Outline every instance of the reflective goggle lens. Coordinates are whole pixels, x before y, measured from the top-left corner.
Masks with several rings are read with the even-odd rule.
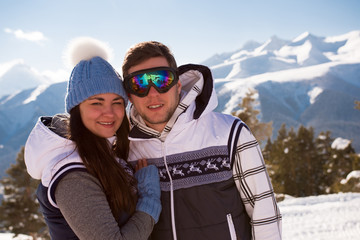
[[[157,68],[147,69],[135,72],[125,77],[125,87],[129,92],[138,96],[146,96],[151,86],[154,86],[157,91],[161,93],[167,92],[177,81],[176,73],[174,69],[166,67]]]

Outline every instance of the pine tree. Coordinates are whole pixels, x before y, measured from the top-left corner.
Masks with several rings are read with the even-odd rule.
[[[269,166],[269,174],[271,178],[274,189],[275,192],[280,193],[288,193],[287,189],[290,182],[292,171],[289,171],[288,167],[290,163],[287,159],[289,159],[287,155],[289,151],[287,142],[289,141],[288,135],[285,124],[282,125],[278,132],[277,139],[272,143],[269,138],[267,143],[264,148],[264,157],[265,161]]]
[[[360,165],[359,158],[356,153],[350,142],[345,148],[341,149],[332,148],[331,157],[326,167],[328,170],[330,181],[332,183],[331,188],[331,192],[336,192],[341,191],[341,180],[346,178],[349,173],[354,170],[360,170]]]
[[[277,138],[273,143],[269,140],[264,149],[264,157],[266,162],[269,162],[271,171],[269,172],[276,193],[283,193],[298,197],[322,194],[327,190],[326,186],[330,186],[333,181],[325,170],[325,164],[331,156],[331,144],[330,133],[322,134],[314,141],[314,129],[311,127],[307,129],[303,126],[300,126],[296,134],[292,127],[288,133],[284,123],[279,130]]]
[[[268,162],[269,161],[272,168],[271,176],[275,191],[277,191],[294,196],[307,196],[316,193],[316,185],[317,183],[315,179],[314,164],[315,162],[314,157],[315,153],[313,141],[313,128],[309,130],[302,126],[300,126],[297,133],[292,127],[288,133],[284,123],[279,130],[277,138],[269,149],[268,143],[265,147],[266,150],[270,149],[270,153],[263,156],[265,157],[269,157]]]
[[[298,165],[300,166],[300,170],[297,174],[298,177],[297,182],[301,184],[299,184],[299,189],[298,196],[304,196],[319,195],[319,185],[323,174],[322,167],[322,163],[318,158],[316,146],[314,142],[314,129],[311,127],[308,129],[303,126],[300,126],[297,135],[296,139],[297,147],[297,153],[296,153]]]
[[[255,109],[255,105],[259,104],[258,103],[255,97],[257,93],[257,91],[255,90],[251,90],[251,88],[247,94],[246,92],[246,96],[242,99],[242,103],[237,106],[241,109],[237,111],[232,113],[232,115],[239,117],[251,130],[255,137],[259,142],[261,145],[261,142],[271,137],[273,128],[272,127],[272,122],[264,123],[259,121],[258,116],[260,113],[260,111]]]
[[[295,196],[299,196],[298,175],[300,170],[300,166],[298,163],[296,136],[296,134],[293,128],[291,128],[286,137],[282,140],[281,145],[281,149],[284,151],[278,151],[282,160],[281,166],[282,172],[281,170],[282,178],[282,184],[284,185],[284,189],[285,193]]]
[[[326,167],[330,165],[330,161],[332,154],[332,150],[331,145],[334,140],[331,136],[330,130],[325,132],[321,132],[315,140],[315,144],[317,149],[317,153],[318,161],[321,162],[322,174],[318,177],[320,182],[319,185],[319,193],[322,194],[326,193],[330,193],[330,187],[333,183],[331,182],[333,181],[328,167]]]
[[[41,213],[39,213],[39,205],[36,199],[35,192],[38,185],[39,181],[33,179],[28,175],[24,161],[24,146],[19,153],[16,160],[16,164],[12,164],[10,168],[5,172],[9,175],[0,180],[0,182],[4,188],[4,198],[0,207],[0,212],[2,224],[1,224],[4,231],[9,231],[15,234],[15,236],[19,234],[25,234],[31,236],[35,239],[41,237],[46,237],[46,226]]]
[[[342,183],[348,174],[353,171],[360,170],[360,155],[356,154],[350,142],[346,147],[339,148],[331,147],[334,141],[331,137],[329,131],[320,133],[314,140],[314,129],[311,127],[307,128],[300,126],[296,134],[293,128],[288,132],[284,123],[279,130],[277,138],[272,142],[269,138],[265,146],[263,153],[265,161],[268,165],[269,172],[275,192],[287,194],[298,197],[316,195],[327,193],[335,193],[341,191],[351,191],[351,184],[359,184],[354,180],[345,186]]]

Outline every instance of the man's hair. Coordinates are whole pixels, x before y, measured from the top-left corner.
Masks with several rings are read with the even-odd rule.
[[[133,46],[128,50],[126,54],[123,62],[122,69],[123,77],[125,77],[129,74],[128,70],[133,66],[137,65],[148,59],[155,57],[165,57],[170,67],[177,70],[177,65],[174,57],[169,48],[163,44],[159,42],[155,41],[148,41],[146,42],[142,42],[137,44]]]

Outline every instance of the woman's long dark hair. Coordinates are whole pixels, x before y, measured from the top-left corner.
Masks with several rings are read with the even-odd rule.
[[[79,108],[79,104],[70,111],[70,122],[69,126],[70,134],[69,138],[76,143],[77,149],[80,156],[89,173],[96,177],[99,180],[103,187],[113,215],[118,222],[121,211],[133,214],[135,210],[137,198],[136,191],[134,190],[136,187],[136,182],[135,178],[126,172],[116,159],[116,157],[123,159],[127,161],[129,150],[129,142],[128,138],[129,128],[129,122],[126,113],[126,111],[121,125],[116,134],[116,140],[113,146],[110,145],[107,139],[98,136],[94,134],[86,128],[82,121]]]

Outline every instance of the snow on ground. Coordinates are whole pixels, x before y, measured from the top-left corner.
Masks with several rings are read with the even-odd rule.
[[[299,198],[285,198],[285,200],[279,203],[280,210],[283,217],[282,231],[283,229],[283,240],[351,240],[360,239],[360,193],[339,193],[337,194],[324,195]],[[12,234],[0,233],[0,240],[11,240]],[[15,239],[18,240],[26,240],[30,239],[25,236],[21,236]]]
[[[13,234],[9,233],[0,233],[0,240],[31,240],[32,238],[28,236],[24,235],[19,235],[15,238],[11,238],[13,237]]]
[[[280,210],[283,217],[283,240],[351,240],[360,239],[360,193],[340,193],[338,194],[325,195],[300,198],[287,199],[279,203]]]

